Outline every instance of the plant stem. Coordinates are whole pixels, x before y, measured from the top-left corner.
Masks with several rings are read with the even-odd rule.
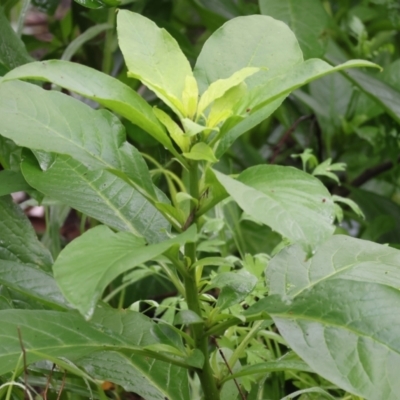
[[[191,335],[194,339],[195,347],[203,353],[204,359],[204,364],[202,370],[196,370],[200,380],[203,391],[204,398],[208,400],[220,400],[219,392],[209,360],[209,348],[208,337],[204,335],[204,324],[193,324],[191,327]],[[201,307],[197,285],[195,268],[190,268],[190,264],[188,273],[184,278],[186,301],[189,309],[202,317]],[[197,162],[190,163],[189,178],[189,193],[194,199],[199,199],[198,170],[198,166]],[[185,255],[190,261],[192,265],[196,260],[196,243],[187,243],[185,246]],[[195,213],[197,205],[192,205],[191,213]],[[196,217],[194,217],[193,223],[196,223]]]
[[[114,33],[114,29],[108,29],[106,32],[104,47],[102,67],[102,71],[107,74],[111,74],[112,66],[113,62],[112,61],[113,50],[112,45],[113,47]],[[108,12],[108,18],[107,23],[114,27],[115,25],[115,8],[110,8]]]

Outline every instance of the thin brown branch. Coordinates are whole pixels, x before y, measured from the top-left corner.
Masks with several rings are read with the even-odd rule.
[[[216,339],[215,337],[211,337],[213,340],[225,364],[228,369],[230,374],[233,375],[233,372],[230,366],[228,361],[225,356],[222,350],[218,344]],[[237,388],[239,393],[242,400],[246,400],[246,396],[243,392],[239,384],[236,379],[237,378],[233,378],[233,380]]]
[[[27,377],[28,374],[27,365],[26,351],[24,346],[22,338],[22,334],[19,325],[17,328],[19,341],[22,352],[23,357],[24,377],[24,387],[25,385],[24,392],[24,398],[26,399],[30,398],[29,397],[27,393],[28,388]]]
[[[350,185],[354,187],[359,187],[370,180],[383,173],[390,170],[396,165],[400,163],[400,156],[395,163],[391,161],[387,161],[383,163],[367,169],[363,172],[357,177],[351,181]],[[348,196],[351,190],[341,187],[334,191],[341,196]]]
[[[275,161],[277,157],[280,153],[282,148],[285,143],[290,137],[300,123],[314,116],[311,114],[299,117],[286,131],[281,138],[274,148],[274,152],[271,158],[270,163],[270,164],[274,164]]]
[[[47,380],[45,389],[43,393],[43,399],[46,400],[47,400],[47,394],[50,386],[50,382],[56,365],[53,362],[52,368],[49,375]]]
[[[60,400],[61,398],[62,393],[65,386],[66,379],[66,375],[67,373],[65,370],[64,373],[61,385],[60,390],[57,397],[57,400]]]

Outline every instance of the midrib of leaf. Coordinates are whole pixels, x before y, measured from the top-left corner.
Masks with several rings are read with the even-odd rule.
[[[325,327],[327,326],[342,329],[354,334],[357,336],[371,339],[372,341],[381,345],[391,351],[400,355],[400,351],[391,347],[387,344],[363,332],[351,328],[347,325],[341,325],[332,322],[328,320],[320,319],[321,318],[307,316],[303,314],[299,314],[291,313],[290,315],[277,313],[269,313],[270,315],[277,316],[280,318],[294,322],[298,325],[297,323],[297,319],[300,319],[304,321],[315,322],[320,324]],[[328,348],[329,350],[329,346],[325,346]]]
[[[65,140],[81,150],[82,150],[91,157],[94,158],[109,169],[115,169],[115,166],[109,164],[103,159],[97,155],[95,154],[90,153],[85,147],[83,147],[78,143],[74,141],[70,138],[62,135],[48,125],[45,124],[40,121],[35,119],[28,114],[22,113],[24,112],[19,111],[19,112],[30,120],[37,122],[41,125],[46,129],[55,134],[55,135],[63,140]],[[103,143],[99,142],[100,146],[103,147]],[[116,149],[118,154],[119,156],[119,152],[118,149]],[[70,125],[69,124],[67,120],[66,121],[68,126]],[[70,156],[73,158],[75,157]]]
[[[127,218],[121,213],[120,209],[116,208],[113,203],[112,204],[108,198],[109,197],[104,196],[103,192],[101,191],[93,185],[93,182],[89,181],[84,174],[80,174],[76,168],[72,168],[77,172],[77,174],[81,176],[83,180],[87,182],[87,183],[95,192],[99,193],[99,197],[101,197],[109,207],[111,209],[120,217],[122,221],[124,221],[131,231],[131,233],[135,234],[135,236],[139,236],[142,237],[142,235],[138,232]],[[115,178],[113,182],[111,183],[113,183],[119,178],[115,177],[113,178]],[[122,206],[121,209],[123,208]]]

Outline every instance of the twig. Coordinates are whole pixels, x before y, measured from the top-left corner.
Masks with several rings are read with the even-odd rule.
[[[289,138],[294,131],[301,122],[310,118],[314,116],[311,114],[299,117],[289,128],[283,135],[275,147],[274,152],[271,158],[270,163],[270,164],[274,164],[275,161],[280,152],[282,147],[284,144]]]
[[[29,398],[28,394],[27,393],[27,373],[28,375],[27,366],[26,351],[24,346],[23,344],[22,335],[19,325],[17,328],[19,341],[23,356],[24,377],[24,387],[25,385],[24,393],[24,397],[25,399]]]
[[[43,393],[43,396],[44,400],[47,400],[47,394],[50,384],[50,383],[52,376],[54,370],[56,365],[53,362],[52,368],[49,375],[47,380],[45,389]]]
[[[233,372],[222,350],[218,344],[216,338],[212,336],[211,337],[215,344],[218,349],[219,353],[221,356],[231,375],[233,375]],[[246,397],[236,379],[237,378],[233,378],[233,380],[237,388],[239,393],[242,400],[246,400]]]
[[[62,392],[64,388],[66,379],[66,373],[67,373],[65,369],[61,385],[60,390],[57,397],[57,400],[60,400],[61,398]]]
[[[396,163],[389,161],[383,163],[373,167],[369,168],[362,173],[357,177],[351,181],[350,185],[354,187],[359,187],[371,179],[379,175],[384,172],[388,171],[393,168],[396,164],[400,163],[400,156]],[[344,196],[348,196],[351,190],[344,188],[338,188],[336,191],[339,195]]]

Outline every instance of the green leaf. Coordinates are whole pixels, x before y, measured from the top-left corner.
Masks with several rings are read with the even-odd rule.
[[[193,75],[190,65],[176,41],[166,30],[158,28],[154,22],[138,14],[125,10],[119,10],[117,18],[117,27],[119,44],[128,68],[128,75],[140,80],[179,115],[184,115],[186,111],[183,105],[182,95],[185,88],[186,77]]]
[[[69,43],[62,55],[61,60],[70,61],[74,55],[84,44],[97,36],[101,33],[109,29],[113,28],[111,24],[106,23],[95,25],[89,28]]]
[[[0,196],[2,196],[20,191],[28,191],[32,188],[27,184],[22,174],[18,171],[5,170],[0,172]]]
[[[226,190],[244,211],[256,220],[269,226],[274,230],[291,241],[300,243],[309,252],[314,250],[315,246],[333,234],[334,204],[328,191],[319,180],[304,172],[291,167],[287,167],[268,165],[261,165],[247,169],[235,180],[214,170],[216,177]]]
[[[345,76],[371,98],[384,108],[387,113],[398,123],[400,123],[400,92],[393,87],[377,78],[360,71],[352,71],[346,73]]]
[[[154,198],[156,197],[154,188],[144,160],[138,151],[131,145],[125,141],[125,129],[117,117],[106,110],[95,110],[71,97],[55,91],[45,91],[34,85],[18,81],[0,83],[0,130],[2,135],[13,140],[16,144],[33,149],[69,155],[83,163],[92,169],[104,168],[123,172],[141,189]],[[14,124],[16,118],[19,124]]]
[[[233,75],[226,79],[220,79],[210,84],[210,85],[201,97],[199,102],[197,111],[198,117],[202,114],[211,103],[220,98],[229,90],[238,85],[242,83],[247,78],[251,76],[260,71],[259,68],[250,67],[246,67],[232,74]]]
[[[199,142],[194,145],[190,150],[191,151],[187,153],[183,153],[183,156],[189,159],[194,160],[200,161],[202,160],[214,163],[218,161],[214,154],[214,153],[210,146],[203,142]]]
[[[181,310],[175,315],[174,324],[175,325],[186,325],[199,324],[203,324],[204,322],[203,320],[199,315],[194,312],[190,310]]]
[[[73,0],[76,2],[81,5],[90,9],[96,9],[101,8],[105,6],[114,7],[120,5],[120,1],[116,0]]]
[[[400,252],[389,247],[337,234],[319,248],[312,259],[305,261],[305,254],[299,246],[292,246],[283,250],[271,261],[267,270],[267,277],[270,288],[270,296],[249,309],[250,313],[265,311],[272,316],[281,334],[297,354],[322,376],[347,391],[369,399],[396,399],[400,389],[400,383],[396,372],[400,365],[399,322],[393,317],[397,312],[400,302]]]
[[[154,362],[153,360],[145,362],[142,358],[135,356],[130,357],[116,352],[109,351],[107,352],[100,352],[92,354],[77,362],[81,366],[92,376],[97,379],[104,381],[110,381],[121,386],[128,392],[133,392],[147,400],[165,400],[165,398],[172,400],[186,400],[190,398],[189,389],[187,381],[187,374],[186,370],[173,365],[158,361]]]
[[[174,148],[167,134],[153,113],[151,106],[132,89],[118,80],[92,68],[79,64],[66,61],[51,60],[49,61],[37,62],[31,63],[15,69],[6,75],[2,80],[23,79],[31,79],[48,81],[53,82],[57,85],[72,91],[97,102],[101,105],[121,115],[147,132],[172,152],[174,153]]]
[[[111,381],[122,386],[125,390],[135,392],[147,400],[164,400],[166,396],[172,400],[185,400],[189,397],[188,378],[186,370],[171,364],[135,355],[117,353],[108,351],[95,353],[77,361],[78,365],[82,366],[89,374],[97,379]],[[139,313],[128,311],[116,311],[112,309],[97,309],[91,322],[105,327],[124,337],[128,341],[138,346],[146,346],[160,342],[151,332],[155,325],[149,318]]]
[[[53,261],[49,252],[40,242],[37,238],[36,234],[30,222],[17,204],[15,204],[9,196],[0,197],[0,265],[2,261],[10,261],[35,267],[39,267],[44,270],[48,270],[51,268]]]
[[[197,61],[194,72],[199,85],[200,93],[204,92],[210,84],[220,79],[225,79],[244,68],[248,67],[267,68],[267,71],[261,71],[257,75],[246,80],[249,88],[259,85],[286,71],[303,60],[301,50],[295,37],[286,24],[266,16],[254,15],[250,16],[239,17],[229,21],[211,35],[204,45]]]
[[[183,152],[189,150],[190,142],[189,138],[184,136],[184,133],[180,126],[166,113],[162,110],[156,107],[154,109],[154,113],[158,119],[167,129],[171,137],[174,141],[180,148]]]
[[[195,241],[196,227],[189,229],[184,233],[172,239],[156,244],[147,246],[144,240],[126,232],[115,233],[105,226],[99,226],[88,231],[68,245],[60,254],[53,267],[54,276],[64,295],[78,311],[88,319],[92,316],[94,309],[104,290],[116,277],[138,265],[155,258],[176,244],[182,245],[188,241]]]
[[[252,292],[258,281],[257,277],[244,270],[237,272],[228,272],[220,273],[211,280],[209,288],[213,288],[216,287],[222,289],[218,297],[218,300],[216,306],[223,310],[239,303],[246,298],[246,296]]]
[[[310,373],[314,372],[304,361],[298,360],[280,360],[276,361],[273,361],[251,365],[251,366],[244,367],[238,372],[233,374],[229,374],[224,380],[229,380],[244,376],[260,374],[265,375],[271,372],[286,371],[291,370],[295,371],[310,372]]]
[[[0,260],[0,283],[11,289],[54,309],[64,310],[70,307],[61,293],[52,275],[38,268],[11,261]]]
[[[115,229],[132,233],[146,238],[150,243],[166,240],[169,224],[161,214],[137,191],[123,180],[106,170],[99,170],[91,171],[82,164],[67,156],[57,156],[49,168],[44,171],[41,170],[33,156],[26,155],[21,165],[22,173],[30,185],[39,191],[52,198],[104,223]]]
[[[132,354],[136,359],[143,358],[145,363],[147,357],[171,361],[180,365],[184,365],[184,360],[176,357],[172,358],[142,349],[135,338],[126,337],[123,333],[116,332],[116,326],[112,329],[100,323],[91,323],[84,320],[79,314],[70,312],[23,310],[0,310],[0,319],[2,323],[0,327],[0,376],[14,370],[21,356],[21,345],[18,332],[20,332],[26,354],[27,364],[46,359],[50,359],[56,361],[55,358],[62,357],[75,361],[95,352],[110,350],[111,351],[122,351],[126,354]],[[131,319],[131,325],[136,324],[135,328],[139,330],[140,326],[135,319]]]
[[[0,35],[1,39],[0,46],[0,65],[2,64],[9,70],[32,61],[32,59],[26,50],[25,46],[21,40],[16,34],[11,26],[4,13],[4,9],[0,6]]]
[[[262,121],[270,115],[276,110],[285,98],[291,92],[312,81],[334,72],[349,68],[364,67],[379,67],[375,64],[364,60],[355,60],[349,61],[334,67],[321,60],[315,59],[311,59],[294,66],[280,75],[249,91],[235,107],[233,114],[236,116],[234,120],[231,118],[222,126],[221,130],[223,137],[217,149],[216,154],[218,158],[223,154],[238,137]],[[262,75],[259,72],[257,76]]]
[[[267,15],[284,22],[289,26],[296,36],[299,42],[301,48],[306,59],[314,57],[320,57],[324,55],[326,44],[326,36],[325,32],[329,20],[328,15],[322,4],[319,0],[306,0],[301,2],[294,0],[259,0],[260,9],[262,14]]]

